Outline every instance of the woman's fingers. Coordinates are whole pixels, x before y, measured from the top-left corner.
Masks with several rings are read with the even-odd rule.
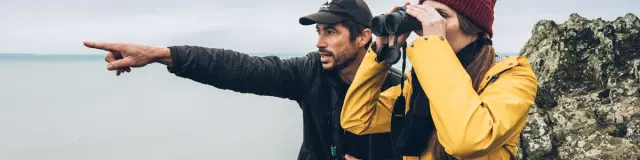
[[[433,8],[428,6],[420,5],[413,5],[408,7],[407,14],[411,15],[421,22],[422,26],[422,31],[423,36],[432,35],[445,36],[446,26],[446,22],[444,18]]]

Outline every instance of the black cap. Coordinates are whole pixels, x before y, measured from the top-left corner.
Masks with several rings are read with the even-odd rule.
[[[360,24],[368,28],[371,20],[372,16],[371,12],[368,6],[364,0],[329,0],[321,6],[318,12],[302,17],[298,20],[301,25],[309,25],[317,23],[329,24],[333,24],[349,19],[351,19]]]

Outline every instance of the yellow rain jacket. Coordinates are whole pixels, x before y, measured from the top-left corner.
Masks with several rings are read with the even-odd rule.
[[[413,157],[405,156],[404,160],[425,160],[432,159],[432,151],[435,144],[433,138],[437,137],[447,153],[459,159],[508,159],[515,157],[519,140],[519,135],[524,128],[530,107],[534,104],[537,88],[537,80],[526,58],[517,56],[509,57],[494,65],[486,74],[478,93],[473,89],[471,78],[462,66],[446,39],[433,35],[425,37],[419,37],[407,46],[407,56],[419,78],[419,82],[430,101],[430,111],[438,134],[433,134],[430,143],[420,157]],[[346,95],[341,117],[341,124],[344,129],[357,135],[386,132],[390,132],[392,107],[401,91],[400,84],[380,93],[380,88],[389,68],[382,62],[378,63],[375,59],[377,54],[370,48],[356,74],[355,78]],[[404,97],[411,97],[411,76],[405,82]],[[487,85],[489,78],[499,74],[499,78],[491,84]],[[406,98],[407,110],[410,98]]]

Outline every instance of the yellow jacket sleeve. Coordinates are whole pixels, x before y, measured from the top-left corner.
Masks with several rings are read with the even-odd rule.
[[[377,55],[370,47],[355,76],[354,80],[350,86],[346,94],[344,104],[341,113],[340,121],[343,128],[350,132],[358,135],[376,133],[390,132],[391,116],[392,108],[395,101],[400,94],[400,85],[393,86],[381,93],[381,87],[390,67],[381,62],[377,62],[375,59]]]
[[[461,64],[446,39],[432,35],[425,37],[420,37],[413,41],[407,51],[407,55],[415,70],[419,82],[430,100],[432,117],[437,131],[438,140],[444,147],[446,152],[460,159],[477,157],[485,155],[505,145],[508,140],[518,135],[524,126],[528,111],[534,102],[537,86],[537,82],[534,75],[525,59],[519,59],[517,65],[501,73],[498,79],[480,94],[473,89],[470,77]],[[486,74],[491,75],[491,71]]]

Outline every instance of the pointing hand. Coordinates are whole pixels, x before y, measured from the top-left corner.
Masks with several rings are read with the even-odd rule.
[[[154,62],[158,62],[162,63],[166,65],[170,65],[171,61],[170,52],[168,48],[161,48],[146,46],[132,44],[122,43],[112,43],[90,42],[84,42],[83,44],[87,47],[91,48],[104,50],[109,52],[105,56],[105,60],[108,64],[107,69],[111,71],[116,70],[116,75],[120,75],[120,73],[126,72],[130,72],[130,67],[142,67]]]

